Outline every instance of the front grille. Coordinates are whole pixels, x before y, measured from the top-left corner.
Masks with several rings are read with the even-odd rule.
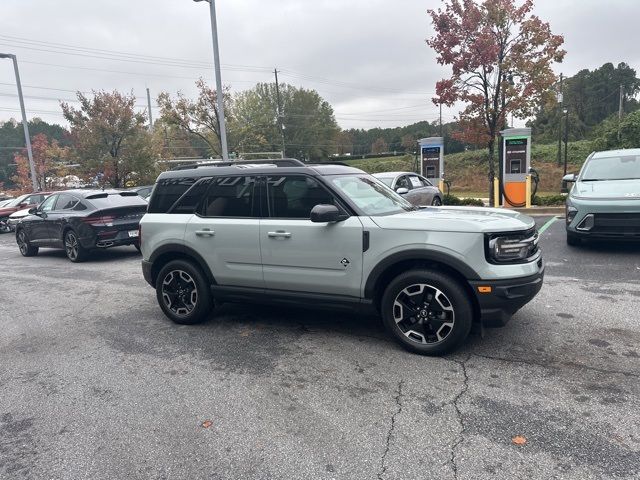
[[[640,213],[599,213],[594,215],[594,226],[589,232],[607,235],[634,236],[640,236]]]

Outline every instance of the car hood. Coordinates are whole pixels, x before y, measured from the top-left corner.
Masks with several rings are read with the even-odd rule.
[[[14,207],[10,207],[6,208],[0,208],[0,217],[5,217],[10,215],[18,210],[18,208]]]
[[[10,218],[20,218],[25,217],[29,215],[29,210],[32,208],[26,208],[21,210],[15,211],[10,216]]]
[[[472,207],[448,207],[429,207],[414,211],[385,216],[370,217],[379,227],[385,229],[408,230],[442,231],[461,232],[478,232],[483,233],[521,231],[534,227],[535,223],[532,218],[514,211],[494,208]]]
[[[607,180],[605,181],[577,182],[571,192],[571,196],[576,198],[593,199],[621,199],[628,200],[636,198],[640,201],[640,180]]]

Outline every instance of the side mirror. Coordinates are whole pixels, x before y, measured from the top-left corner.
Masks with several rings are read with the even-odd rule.
[[[396,189],[396,193],[401,194],[399,195],[404,195],[408,193],[410,191],[406,188],[404,187],[400,187]]]
[[[341,221],[347,218],[343,215],[335,205],[327,204],[318,204],[311,209],[310,216],[310,220],[315,223],[325,223],[336,222]]]
[[[575,182],[577,177],[577,175],[573,173],[572,174],[568,174],[563,177],[562,180],[564,182]]]
[[[30,209],[29,208],[28,213],[33,215],[37,215],[38,212],[37,207],[34,207]]]

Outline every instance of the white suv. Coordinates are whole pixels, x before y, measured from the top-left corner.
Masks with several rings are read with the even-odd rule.
[[[441,354],[458,346],[466,337],[475,321],[489,326],[504,325],[511,315],[535,296],[542,285],[544,269],[533,219],[515,212],[483,208],[415,207],[377,179],[358,169],[337,165],[307,165],[291,158],[277,161],[222,163],[189,167],[162,173],[156,181],[147,212],[140,223],[143,276],[156,290],[158,303],[169,319],[186,325],[206,320],[217,301],[270,303],[379,312],[391,334],[405,347],[421,354]]]

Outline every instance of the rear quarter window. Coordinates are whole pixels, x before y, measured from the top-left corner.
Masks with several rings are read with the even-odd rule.
[[[181,178],[173,178],[160,180],[156,184],[150,199],[148,209],[148,213],[166,213],[181,196],[196,182],[197,178],[190,178],[185,177]]]

